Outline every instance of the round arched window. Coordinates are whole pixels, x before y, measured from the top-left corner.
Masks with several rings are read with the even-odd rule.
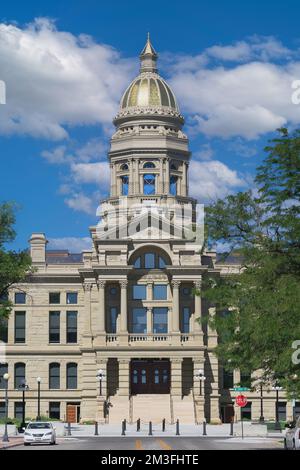
[[[152,162],[146,162],[143,167],[146,168],[155,168],[155,164]]]
[[[155,194],[155,175],[151,174],[145,174],[144,177],[144,194],[146,195],[150,195]]]
[[[128,164],[124,163],[125,164],[122,164],[120,168],[122,172],[123,171],[127,171],[129,167],[128,168]]]

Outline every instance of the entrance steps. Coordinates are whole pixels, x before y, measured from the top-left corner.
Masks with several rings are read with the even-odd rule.
[[[178,418],[182,424],[195,424],[195,419],[194,400],[192,394],[187,396],[172,396],[173,410],[174,418],[175,422]]]
[[[153,424],[161,423],[163,418],[165,418],[167,423],[171,423],[171,402],[169,394],[141,394],[132,396],[132,419],[134,423],[140,418],[142,423],[147,423],[151,420]]]
[[[120,396],[117,395],[109,397],[109,401],[112,406],[110,406],[109,411],[109,424],[120,424],[125,418],[129,423],[130,415],[130,401],[128,397],[129,396]]]

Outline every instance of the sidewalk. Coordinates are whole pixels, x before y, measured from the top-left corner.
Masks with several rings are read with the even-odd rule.
[[[23,443],[23,437],[15,436],[14,437],[10,436],[9,438],[9,442],[4,442],[0,441],[0,450],[4,450],[8,448],[9,448],[24,444]]]

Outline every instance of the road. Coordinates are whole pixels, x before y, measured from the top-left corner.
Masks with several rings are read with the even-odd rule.
[[[180,450],[279,450],[284,448],[280,439],[260,438],[246,438],[243,440],[240,438],[231,438],[175,437],[166,437],[162,438],[158,437],[143,437],[139,438],[133,437],[90,437],[82,438],[59,438],[55,446],[36,445],[28,447],[19,446],[7,450],[18,450],[26,451],[31,450],[93,450],[146,450],[159,450],[163,451]]]

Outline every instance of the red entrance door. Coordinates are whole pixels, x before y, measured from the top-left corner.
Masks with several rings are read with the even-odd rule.
[[[131,362],[131,394],[159,394],[170,393],[170,362],[167,360],[137,360]]]

